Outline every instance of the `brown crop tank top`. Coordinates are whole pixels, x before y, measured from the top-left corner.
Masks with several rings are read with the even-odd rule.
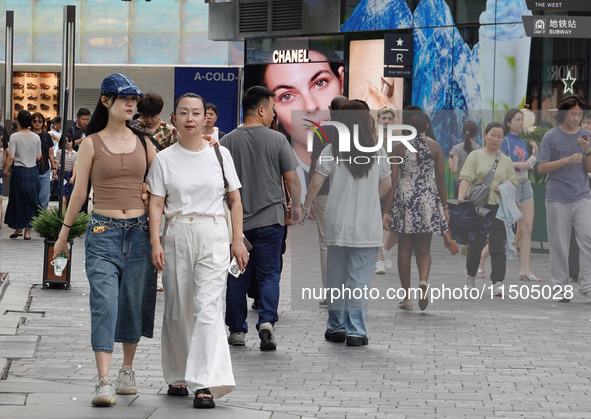
[[[144,209],[144,204],[141,198],[143,181],[146,170],[146,152],[139,139],[136,135],[136,147],[131,153],[112,153],[103,142],[99,135],[95,133],[90,136],[93,142],[94,151],[93,162],[90,175],[92,186],[94,190],[94,207],[98,209],[113,210]]]

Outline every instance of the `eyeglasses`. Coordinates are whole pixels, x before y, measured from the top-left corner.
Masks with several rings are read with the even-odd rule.
[[[72,142],[72,139],[67,139],[66,142]]]
[[[35,123],[42,123],[45,121],[38,119],[33,119],[32,122]]]

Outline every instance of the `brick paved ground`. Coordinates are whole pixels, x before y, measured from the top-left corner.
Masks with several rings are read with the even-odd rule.
[[[88,285],[83,272],[83,240],[75,240],[71,290],[41,289],[42,240],[35,236],[30,242],[7,239],[10,232],[5,225],[0,235],[1,255],[0,270],[10,272],[10,282],[0,303],[0,359],[12,348],[7,379],[0,382],[0,417],[147,417],[184,416],[260,418],[279,418],[288,415],[325,418],[464,417],[589,417],[591,410],[591,327],[590,301],[576,293],[569,305],[546,299],[522,298],[445,299],[431,303],[426,311],[401,312],[396,301],[384,300],[371,301],[367,317],[370,341],[366,347],[348,347],[323,341],[327,313],[314,301],[301,300],[301,287],[318,287],[320,283],[315,224],[292,228],[282,285],[280,322],[276,326],[278,350],[272,353],[260,353],[256,333],[247,333],[247,346],[230,348],[238,388],[218,402],[218,408],[207,416],[190,408],[190,400],[173,401],[159,394],[165,387],[160,366],[160,330],[163,302],[161,293],[158,299],[155,339],[141,341],[135,364],[140,397],[121,397],[116,408],[94,409],[88,406],[97,375],[89,341]],[[431,287],[455,289],[464,286],[464,256],[447,254],[440,237],[434,237]],[[509,261],[506,283],[527,296],[534,284],[517,281],[519,261]],[[372,284],[384,295],[387,288],[400,286],[395,266],[384,276],[375,276]],[[548,254],[533,253],[532,270],[544,279],[539,286],[548,286]],[[115,375],[122,356],[117,348],[111,374]],[[257,317],[251,309],[248,323],[253,327]],[[413,283],[419,282],[413,266]]]

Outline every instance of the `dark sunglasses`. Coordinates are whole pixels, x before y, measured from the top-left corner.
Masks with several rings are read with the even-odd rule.
[[[35,123],[43,123],[44,121],[40,119],[33,119],[32,122]]]
[[[70,139],[66,139],[66,142],[71,142],[74,140]]]

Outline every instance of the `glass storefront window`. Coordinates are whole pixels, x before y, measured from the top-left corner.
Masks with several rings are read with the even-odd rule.
[[[32,61],[40,63],[52,63],[61,62],[62,56],[63,9],[63,0],[40,0],[33,3],[32,14],[32,33],[35,41],[32,45]]]
[[[150,3],[133,1],[129,23],[130,44],[129,49],[129,62],[136,64],[147,64],[160,63],[175,64],[179,62],[179,15],[180,11],[179,0],[160,0]]]
[[[556,109],[563,98],[571,94],[576,94],[589,101],[589,87],[588,80],[589,74],[588,61],[590,44],[588,39],[564,39],[538,38],[532,44],[532,63],[529,77],[528,94],[528,100],[531,104],[531,109],[537,113],[538,123],[550,126],[555,125],[551,110]]]
[[[220,48],[220,43],[208,40],[208,8],[201,7],[204,3],[200,0],[185,0],[181,6],[181,13],[179,37],[179,46],[180,61],[185,64],[206,64],[223,65],[228,64],[229,54],[228,48]]]
[[[115,64],[128,64],[128,38],[129,6],[126,2],[107,0],[87,0],[81,2],[77,30],[80,34],[80,39],[78,51],[79,62],[98,64],[110,63]]]
[[[0,0],[0,24],[4,28],[6,10],[14,11],[15,20],[14,47],[14,63],[61,63],[62,47],[63,5],[75,5],[77,9],[76,34],[76,62],[88,64],[160,64],[164,65],[183,64],[230,65],[230,42],[210,41],[208,37],[208,4],[201,0],[158,0],[147,2],[136,0],[128,2],[117,0]],[[240,49],[233,46],[232,57],[240,57]],[[4,61],[4,48],[0,48],[0,61]],[[0,43],[4,45],[5,30],[0,35]],[[231,60],[236,65],[236,58]]]
[[[4,0],[2,3],[2,17],[5,22],[6,10],[10,10],[14,11],[14,39],[13,56],[14,62],[31,62],[32,56],[32,24],[31,3],[18,0]],[[1,48],[2,52],[2,58],[4,61],[4,48]],[[2,30],[2,37],[4,40],[5,32],[6,31]]]

